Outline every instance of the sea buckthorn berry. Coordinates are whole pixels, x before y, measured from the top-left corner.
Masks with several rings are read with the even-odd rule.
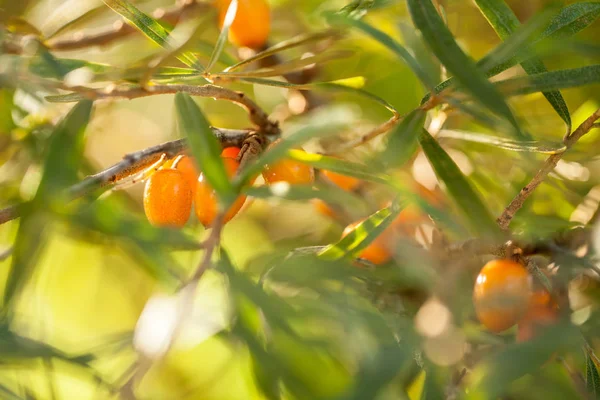
[[[201,173],[198,179],[194,196],[195,212],[198,219],[205,227],[210,227],[213,223],[217,215],[218,207],[218,198],[216,193],[206,180],[204,174]],[[244,204],[246,199],[246,195],[240,195],[231,206],[225,215],[223,223],[227,223],[237,214]],[[234,176],[240,164],[235,159],[229,158],[223,158],[223,162],[227,173],[230,178]]]
[[[192,202],[192,191],[188,181],[185,176],[181,171],[174,169],[163,169],[152,174],[146,183],[144,194],[144,208],[146,216],[151,224],[159,226],[165,226],[182,227],[188,220],[191,212]]]
[[[189,183],[189,185],[193,193],[195,190],[197,179],[198,181],[199,174],[198,170],[192,158],[188,156],[181,156],[177,161],[175,165],[175,169],[181,172]]]
[[[270,29],[270,8],[267,0],[238,0],[238,5],[235,18],[229,29],[229,38],[231,42],[239,46],[243,46],[255,49],[260,49],[267,41]],[[219,14],[219,27],[223,26],[226,14],[232,0],[216,0],[216,4]]]
[[[552,325],[558,322],[558,306],[546,289],[541,289],[533,293],[530,299],[528,310],[518,323],[517,334],[516,338],[517,342],[522,342],[530,340],[544,330],[544,328]]]
[[[266,165],[262,173],[264,180],[268,183],[273,183],[283,181],[292,184],[311,184],[314,180],[314,173],[313,168],[305,164],[289,159],[282,159],[271,165]],[[274,142],[271,146],[275,145],[279,142]]]
[[[365,248],[360,253],[358,257],[369,261],[377,265],[386,263],[393,257],[389,250],[388,243],[390,233],[389,229],[386,229]],[[342,234],[342,237],[344,237],[357,227],[357,226],[365,220],[363,219],[347,225]]]
[[[347,191],[351,191],[358,187],[361,181],[359,179],[352,177],[340,174],[330,171],[326,170],[322,170],[320,173],[333,183],[339,187]]]
[[[227,147],[222,150],[221,157],[228,158],[237,159],[238,156],[241,150],[240,148],[236,147]]]
[[[320,199],[312,199],[311,201],[317,212],[318,212],[323,215],[333,218],[337,215],[336,214],[335,210],[324,201]]]
[[[510,260],[503,259],[489,261],[481,270],[476,280],[473,296],[475,311],[480,322],[488,329],[493,332],[500,332],[516,324],[525,313],[528,308],[532,293],[532,280],[527,270],[520,264]]]

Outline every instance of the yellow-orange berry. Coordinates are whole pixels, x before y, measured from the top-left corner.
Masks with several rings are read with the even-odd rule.
[[[188,156],[182,156],[175,165],[175,169],[181,172],[184,176],[188,182],[193,193],[195,190],[197,179],[198,181],[199,174],[198,170],[192,158]]]
[[[237,158],[241,150],[240,148],[236,147],[227,147],[222,150],[221,157],[226,158],[238,159]]]
[[[488,329],[493,332],[500,332],[514,326],[527,310],[532,293],[532,280],[527,270],[520,264],[510,260],[503,259],[489,261],[481,270],[476,280],[473,296],[475,311],[480,322]]]
[[[198,219],[205,227],[210,227],[213,223],[217,215],[218,209],[218,199],[215,191],[206,180],[204,174],[201,173],[198,179],[194,196],[195,212]],[[246,199],[246,195],[240,195],[226,212],[223,223],[227,223],[237,214],[244,204]],[[223,158],[223,162],[228,175],[230,178],[234,176],[240,164],[235,159],[229,158]]]
[[[517,328],[517,334],[516,338],[517,342],[522,342],[530,340],[541,332],[544,328],[552,325],[558,322],[558,306],[546,289],[542,289],[534,292],[530,298],[529,307],[524,316],[519,320]]]
[[[352,177],[340,174],[330,171],[326,170],[322,170],[320,173],[333,183],[346,191],[350,191],[355,189],[359,185],[361,181],[359,179]]]
[[[270,165],[266,165],[262,173],[264,179],[267,183],[284,182],[292,184],[311,184],[314,180],[314,172],[312,167],[294,160],[284,158]],[[276,146],[279,141],[275,141],[270,147]]]
[[[267,41],[270,29],[270,8],[267,0],[238,0],[238,5],[236,15],[234,20],[230,27],[229,36],[231,42],[239,46],[243,46],[255,49],[260,49]],[[219,26],[222,27],[224,22],[227,11],[232,0],[216,0],[215,4],[218,9],[219,17]]]
[[[393,257],[389,250],[388,243],[390,233],[389,228],[385,230],[366,247],[360,252],[359,257],[369,261],[377,265],[386,263]],[[347,225],[342,234],[342,237],[344,237],[357,227],[365,219],[363,219]]]
[[[151,224],[159,226],[166,226],[181,227],[186,223],[190,216],[192,203],[192,192],[188,181],[182,172],[174,169],[164,169],[156,172],[150,176],[146,183],[144,194],[144,208],[146,216]]]

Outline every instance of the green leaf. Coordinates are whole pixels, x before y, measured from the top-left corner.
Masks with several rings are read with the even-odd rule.
[[[560,10],[560,11],[542,34],[540,39],[547,38],[557,39],[569,37],[586,28],[600,16],[600,2],[579,2],[567,6]]]
[[[592,398],[600,399],[600,375],[597,367],[592,355],[586,353],[586,385],[588,392],[594,397]]]
[[[503,0],[475,0],[479,8],[502,40],[505,40],[519,28],[520,22],[512,11]],[[567,105],[559,91],[550,91],[543,93],[551,105],[567,125],[567,130],[571,131],[571,120]],[[542,61],[535,57],[531,57],[530,59],[522,62],[521,64],[524,70],[529,74],[535,74],[542,73],[547,71]]]
[[[430,48],[446,68],[460,83],[466,89],[479,101],[493,112],[507,119],[513,126],[518,137],[524,137],[520,130],[517,122],[511,111],[498,91],[479,70],[474,63],[461,49],[455,41],[452,35],[438,14],[430,0],[408,0],[409,9],[415,26],[421,31],[426,42]]]
[[[103,0],[106,5],[121,16],[130,24],[136,28],[146,36],[160,46],[171,51],[175,46],[172,45],[169,33],[162,25],[152,18],[138,9],[126,0]],[[185,53],[177,58],[185,64],[191,67],[200,68],[198,61],[191,53]]]
[[[205,69],[208,73],[219,59],[224,47],[227,42],[228,38],[229,29],[235,18],[237,13],[238,7],[238,0],[232,0],[229,4],[221,29],[209,61]]]
[[[355,400],[372,399],[377,398],[379,393],[399,375],[404,367],[413,363],[412,349],[404,343],[401,345],[395,344],[383,345],[372,354],[367,356],[366,359],[361,362],[352,387],[347,394],[340,397],[340,399],[349,400]]]
[[[426,112],[420,109],[416,109],[407,115],[402,122],[393,129],[388,136],[388,140],[387,147],[382,155],[383,160],[391,166],[396,167],[403,166],[414,154],[418,147],[418,138],[425,122]]]
[[[496,82],[496,86],[504,93],[508,95],[520,95],[551,90],[577,87],[600,83],[600,65],[593,65],[585,67],[555,71],[514,78]]]
[[[532,38],[530,42],[530,46],[520,46],[526,50],[505,61],[497,60],[494,62],[488,62],[490,57],[498,49],[494,49],[478,62],[478,66],[485,66],[484,71],[487,77],[492,77],[506,70],[531,56],[531,49],[534,45],[551,40],[562,39],[569,37],[584,29],[597,19],[600,14],[600,2],[583,2],[567,6],[560,10],[547,27],[537,38]],[[453,84],[455,78],[451,78],[439,84],[434,89],[434,93],[439,93],[446,88]],[[420,101],[422,105],[430,98],[431,92]],[[505,41],[512,40],[510,38]]]
[[[391,223],[402,209],[396,203],[390,206],[382,209],[374,213],[360,223],[350,232],[336,243],[330,245],[318,253],[319,258],[326,260],[335,260],[347,257],[354,258],[360,251],[366,247],[382,233]]]
[[[222,209],[227,209],[229,205],[233,203],[237,197],[237,193],[234,189],[232,185],[222,160],[220,156],[221,152],[221,147],[214,135],[206,118],[191,96],[185,93],[177,93],[175,97],[175,102],[179,129],[183,136],[187,137],[191,151],[202,172],[211,186],[216,192],[220,200]]]
[[[328,29],[323,31],[312,33],[302,34],[287,40],[278,43],[265,50],[258,53],[253,56],[243,60],[225,69],[223,72],[231,72],[254,62],[277,54],[285,50],[307,44],[321,41],[327,39],[334,39],[340,36],[337,30]]]
[[[527,342],[507,345],[498,352],[485,359],[476,366],[471,375],[469,381],[472,382],[467,399],[493,399],[501,397],[505,393],[513,381],[527,374],[537,370],[552,357],[553,352],[575,351],[581,344],[581,335],[575,326],[566,323],[544,328],[540,335]]]
[[[446,152],[432,136],[424,129],[419,139],[422,148],[435,172],[439,180],[445,184],[446,188],[470,223],[474,231],[479,234],[495,237],[499,236],[500,232],[491,214],[479,196],[454,162]]]
[[[362,31],[389,49],[407,64],[407,65],[420,80],[424,83],[426,87],[431,88],[435,85],[435,81],[429,76],[426,73],[411,54],[401,45],[395,40],[387,34],[381,31],[361,20],[351,18],[342,14],[330,14],[326,17],[331,24],[347,25]]]
[[[484,144],[506,150],[521,152],[527,152],[543,154],[556,154],[566,151],[566,146],[562,143],[558,143],[535,141],[520,141],[512,140],[480,133],[470,132],[459,130],[453,130],[443,129],[438,133],[437,138],[445,138],[461,140],[475,143]]]
[[[324,137],[338,132],[347,125],[344,121],[321,121],[301,127],[284,139],[280,141],[262,154],[256,162],[249,166],[236,177],[234,181],[237,188],[241,188],[249,181],[251,177],[256,176],[262,172],[264,166],[275,162],[283,158],[296,152],[288,154],[288,152],[309,140],[315,137]],[[296,153],[309,154],[300,151]]]
[[[60,204],[64,199],[64,190],[69,186],[77,181],[77,174],[81,161],[85,142],[84,133],[92,112],[92,102],[87,100],[79,103],[60,121],[53,131],[44,163],[43,174],[34,199],[23,210],[21,219],[14,246],[11,269],[7,279],[4,295],[4,304],[11,307],[14,296],[23,286],[31,275],[37,260],[46,240],[47,219],[45,215],[35,212],[53,206],[55,202]]]

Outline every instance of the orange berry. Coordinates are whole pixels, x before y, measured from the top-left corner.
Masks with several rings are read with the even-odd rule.
[[[226,158],[238,159],[237,158],[241,150],[239,147],[227,147],[222,150],[221,157]]]
[[[332,182],[341,188],[347,191],[354,190],[359,185],[361,181],[359,179],[352,177],[340,174],[330,171],[326,170],[322,170],[320,173]]]
[[[335,211],[324,201],[316,198],[311,200],[316,210],[321,214],[327,216],[333,219],[336,215]]]
[[[258,49],[262,47],[267,41],[270,29],[270,8],[267,0],[238,0],[238,5],[235,18],[229,29],[229,38],[231,42],[239,46],[243,46]],[[226,16],[227,10],[232,0],[216,0],[216,4],[219,14],[219,26],[222,27]]]
[[[314,173],[313,168],[305,164],[289,159],[282,159],[271,165],[266,165],[262,173],[263,177],[267,183],[273,183],[283,181],[292,184],[311,184],[314,180]],[[277,141],[270,145],[271,147],[275,145],[280,141]]]
[[[184,174],[180,171],[173,169],[164,169],[156,172],[150,176],[146,183],[144,194],[144,208],[146,216],[151,224],[159,226],[168,226],[181,227],[186,223],[190,216],[192,204],[192,191],[188,181]]]
[[[543,289],[534,292],[530,298],[529,307],[527,311],[518,324],[517,334],[516,338],[517,342],[522,342],[530,340],[541,332],[546,327],[554,324],[558,322],[558,305],[554,302],[547,290]]]
[[[175,169],[182,172],[182,173],[188,182],[193,193],[195,190],[197,179],[198,181],[199,174],[198,170],[192,158],[188,156],[183,156],[176,162]]]
[[[492,332],[500,332],[516,324],[527,310],[532,293],[532,280],[527,270],[520,264],[510,260],[503,259],[489,261],[482,269],[477,277],[474,289],[473,298],[476,314],[481,323]]]
[[[216,193],[207,181],[202,173],[201,173],[198,179],[194,196],[195,212],[198,219],[205,227],[211,226],[217,216],[218,206],[218,198]],[[223,223],[227,223],[237,214],[244,204],[246,199],[246,195],[240,195],[231,206],[225,215]],[[230,178],[234,176],[240,164],[234,158],[223,158],[224,165],[228,175]]]
[[[389,230],[385,230],[366,247],[360,252],[359,257],[367,260],[377,265],[385,263],[390,260],[392,255],[388,249]],[[347,235],[361,223],[365,220],[363,219],[347,225],[342,234],[342,238]]]

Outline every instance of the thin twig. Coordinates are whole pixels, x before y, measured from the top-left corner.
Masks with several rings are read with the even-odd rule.
[[[333,151],[327,153],[333,155],[340,154],[356,147],[358,147],[370,141],[376,137],[388,131],[394,127],[401,118],[399,114],[394,114],[391,118],[354,140],[345,143],[341,146]]]
[[[172,85],[150,85],[146,87],[142,87],[136,86],[127,88],[109,87],[108,90],[97,90],[85,87],[79,87],[65,88],[79,93],[85,97],[92,99],[121,98],[132,99],[163,94],[175,94],[179,92],[184,92],[194,96],[206,97],[229,101],[237,104],[245,108],[249,115],[250,120],[258,127],[261,132],[267,135],[277,135],[281,133],[277,122],[270,120],[268,116],[255,102],[242,92],[234,91],[223,87],[208,84],[200,86],[174,84]]]
[[[123,160],[104,170],[94,175],[89,176],[82,181],[74,185],[67,190],[68,198],[75,199],[86,195],[96,190],[113,184],[123,179],[133,175],[155,163],[163,154],[170,158],[186,150],[187,146],[187,139],[178,139],[178,140],[167,142],[133,153],[124,156]],[[249,135],[254,131],[246,130],[236,130],[216,128],[212,128],[214,135],[224,148],[232,146],[241,147]],[[0,225],[20,217],[21,205],[14,205],[0,210]]]
[[[504,230],[508,229],[509,225],[517,211],[522,207],[524,203],[535,189],[542,183],[547,176],[556,166],[558,162],[563,156],[564,152],[553,154],[548,157],[543,165],[530,182],[523,188],[506,208],[497,220],[498,225]],[[572,146],[583,136],[593,128],[595,121],[600,118],[600,108],[589,117],[574,131],[569,136],[565,138],[564,143],[567,151]]]
[[[130,35],[139,32],[136,28],[125,23],[121,20],[117,20],[111,26],[102,28],[93,32],[80,31],[67,38],[60,37],[49,39],[45,44],[50,50],[63,51],[75,50],[89,47],[106,45],[116,40]],[[173,24],[176,24],[185,13],[189,13],[192,9],[200,7],[208,9],[209,3],[201,3],[191,0],[186,0],[173,7],[168,9],[160,8],[155,10],[151,15],[156,19]]]

